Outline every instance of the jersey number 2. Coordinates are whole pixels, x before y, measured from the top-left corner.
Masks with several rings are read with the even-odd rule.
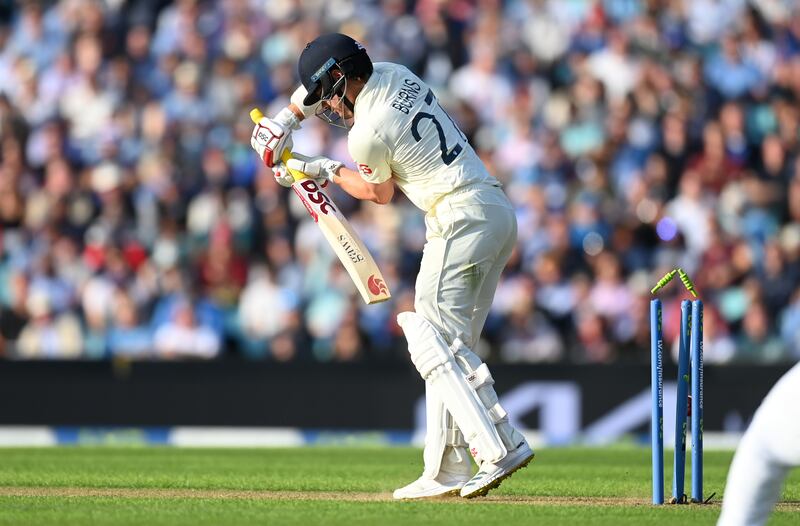
[[[456,158],[463,149],[462,145],[457,143],[452,149],[448,149],[446,142],[445,134],[441,124],[435,116],[430,113],[420,111],[414,117],[411,128],[414,139],[418,142],[422,139],[421,135],[418,130],[419,124],[423,119],[430,119],[436,128],[440,143],[441,157],[444,163],[449,166]],[[433,94],[430,89],[424,101],[429,105],[435,100]],[[452,120],[445,112],[445,114],[461,136],[461,132]]]

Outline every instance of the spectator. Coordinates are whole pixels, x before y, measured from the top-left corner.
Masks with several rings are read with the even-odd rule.
[[[166,323],[157,329],[153,338],[154,349],[159,357],[167,359],[180,359],[191,358],[208,359],[215,358],[220,350],[221,343],[217,335],[211,328],[197,323],[194,311],[190,303],[185,300],[180,300],[175,306],[172,320]]]
[[[23,2],[12,10],[0,52],[0,285],[10,278],[14,289],[0,287],[0,327],[6,356],[97,358],[116,355],[159,359],[197,350],[204,358],[235,354],[278,361],[400,359],[405,351],[392,314],[408,303],[425,229],[403,196],[378,209],[334,193],[333,197],[376,256],[394,294],[391,303],[366,308],[354,302],[354,289],[299,201],[278,187],[250,150],[248,108],[282,106],[297,83],[293,63],[305,43],[321,32],[344,31],[361,38],[375,59],[402,61],[433,86],[438,99],[512,197],[519,222],[518,245],[486,325],[491,358],[510,361],[572,361],[647,360],[646,321],[638,313],[649,297],[640,283],[656,281],[663,267],[682,266],[691,272],[708,306],[707,353],[710,361],[768,361],[800,357],[797,334],[800,197],[800,5],[736,0],[683,0],[658,4],[642,0],[568,3],[556,0],[490,2],[344,1],[340,9],[318,9],[319,2],[177,2]],[[341,135],[311,120],[294,138],[297,152],[348,158]]]
[[[764,362],[768,363],[779,361],[784,358],[784,349],[777,337],[771,329],[767,311],[762,303],[756,303],[748,308],[743,321],[743,332],[736,344],[735,360],[746,362]]]
[[[28,280],[24,273],[18,272],[10,276],[8,289],[10,294],[7,304],[0,304],[0,356],[8,357],[16,355],[16,345],[22,331],[29,319],[26,303],[28,296]]]
[[[607,331],[607,324],[601,316],[590,309],[585,308],[576,313],[577,343],[573,359],[576,363],[607,363],[614,359],[614,350],[611,346]]]
[[[594,53],[588,58],[588,68],[591,74],[603,83],[609,102],[618,102],[627,96],[638,82],[640,72],[640,68],[628,51],[628,42],[626,36],[618,30],[611,30],[609,33],[608,42],[605,48]]]
[[[113,307],[113,318],[109,329],[107,346],[112,357],[118,357],[139,359],[153,357],[153,341],[151,333],[148,327],[140,323],[136,305],[128,294],[122,291],[117,291],[114,296]]]
[[[15,357],[30,359],[72,359],[81,357],[83,350],[83,344],[80,326],[75,316],[69,313],[58,315],[53,312],[49,297],[42,291],[30,294],[27,299],[26,306],[31,319],[24,327],[19,335]]]
[[[710,59],[705,68],[705,74],[711,87],[717,90],[721,96],[727,99],[736,99],[749,93],[761,84],[764,79],[757,66],[747,57],[743,57],[739,48],[739,44],[733,35],[728,34],[723,37],[720,44],[720,51]]]
[[[296,297],[289,291],[278,286],[268,269],[264,266],[259,265],[251,268],[249,281],[243,291],[239,302],[238,313],[238,324],[243,352],[249,357],[260,358],[268,355],[270,341],[290,328],[291,317],[296,306]]]
[[[686,172],[682,178],[678,195],[666,205],[665,211],[675,222],[686,241],[687,248],[697,254],[703,253],[708,247],[710,243],[709,224],[711,219],[710,214],[710,209],[703,193],[701,180],[696,172]]]
[[[560,360],[564,353],[564,342],[547,316],[535,310],[535,305],[540,301],[532,279],[525,276],[519,276],[500,288],[495,297],[495,308],[501,309],[506,319],[500,337],[500,357],[509,363],[520,362],[551,362]],[[529,316],[531,311],[537,312],[534,316]]]

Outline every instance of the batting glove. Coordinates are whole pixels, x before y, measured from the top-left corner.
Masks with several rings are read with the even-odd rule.
[[[344,164],[340,162],[335,161],[323,156],[309,157],[295,154],[295,157],[287,161],[287,168],[301,172],[313,179],[321,186],[332,180],[337,170]]]
[[[307,94],[306,88],[301,84],[290,97],[290,102],[299,108],[303,114],[305,119],[315,115],[317,110],[321,103],[321,100],[309,106],[304,105],[304,100]]]
[[[273,118],[262,117],[255,126],[251,138],[251,146],[259,155],[266,166],[272,168],[281,161],[281,155],[285,149],[291,150],[292,145],[291,130],[299,128],[299,120],[290,109],[285,108]]]
[[[290,187],[295,181],[292,175],[288,171],[286,165],[282,162],[272,168],[273,174],[276,182],[280,185],[284,187]]]

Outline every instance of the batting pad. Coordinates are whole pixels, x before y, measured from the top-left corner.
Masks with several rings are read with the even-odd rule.
[[[397,315],[397,322],[403,330],[408,342],[411,359],[420,374],[453,417],[469,445],[474,457],[496,463],[508,453],[497,431],[493,420],[474,390],[466,380],[449,347],[439,332],[427,319],[414,312],[404,312]]]
[[[453,418],[437,395],[436,389],[432,387],[431,382],[426,381],[426,428],[425,447],[423,452],[424,466],[423,476],[434,479],[442,468],[452,472],[458,468],[453,465],[466,461],[468,466],[469,462],[466,456],[466,449],[468,445]]]
[[[450,347],[455,357],[455,361],[461,369],[467,381],[476,393],[483,405],[487,410],[490,417],[495,424],[498,433],[507,450],[512,452],[525,438],[509,423],[508,415],[499,402],[494,386],[494,380],[486,364],[482,362],[478,356],[463,344],[457,337]]]

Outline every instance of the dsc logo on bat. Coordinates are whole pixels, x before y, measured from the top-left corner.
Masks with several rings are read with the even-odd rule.
[[[318,220],[318,215],[315,208],[310,203],[317,204],[320,212],[326,215],[339,212],[335,206],[327,195],[321,191],[318,185],[312,180],[306,179],[297,184],[293,185],[292,187],[305,206],[307,210],[316,223]],[[298,186],[302,188],[302,192],[298,190]]]

